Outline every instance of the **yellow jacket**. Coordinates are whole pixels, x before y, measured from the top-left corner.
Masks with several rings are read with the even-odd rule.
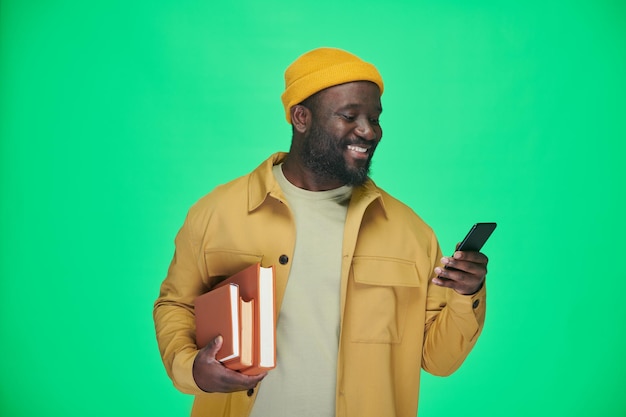
[[[436,375],[449,375],[459,367],[475,343],[482,329],[485,313],[485,288],[470,297],[430,283],[442,255],[434,233],[411,209],[370,182],[354,189],[347,215],[344,236],[341,278],[341,328],[337,370],[336,417],[376,417],[385,416],[414,417],[417,411],[420,368]],[[255,262],[276,267],[276,297],[279,310],[286,287],[295,240],[295,227],[289,207],[271,171],[272,167],[284,159],[285,155],[278,152],[249,174],[219,187],[192,206],[176,238],[176,251],[154,307],[154,317],[159,348],[168,375],[180,391],[195,395],[192,416],[224,417],[241,417],[249,415],[257,393],[238,392],[227,394],[202,392],[192,378],[192,365],[196,354],[193,300],[224,278]]]

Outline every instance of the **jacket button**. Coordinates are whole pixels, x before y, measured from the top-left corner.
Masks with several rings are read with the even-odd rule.
[[[477,299],[473,302],[472,307],[475,309],[479,306],[480,302],[481,301]]]
[[[279,259],[279,263],[282,265],[283,265],[287,264],[289,260],[288,256],[283,254],[284,255],[280,255]]]
[[[250,389],[248,389],[247,394],[248,397],[251,397],[254,393],[254,389],[252,388]]]

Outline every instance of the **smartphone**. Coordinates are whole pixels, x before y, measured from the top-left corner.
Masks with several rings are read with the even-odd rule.
[[[459,251],[474,251],[478,252],[483,246],[496,228],[497,224],[493,222],[491,223],[478,223],[474,224],[459,246],[456,250]]]
[[[474,251],[478,252],[482,248],[495,229],[497,225],[494,221],[490,223],[475,223],[456,250],[459,251]],[[444,266],[445,269],[455,269],[451,267]]]

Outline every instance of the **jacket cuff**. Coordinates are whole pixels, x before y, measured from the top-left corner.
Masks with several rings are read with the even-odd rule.
[[[176,356],[172,368],[172,379],[177,389],[184,393],[189,394],[196,395],[204,393],[197,385],[193,377],[193,364],[198,351],[196,350],[180,351]]]
[[[458,314],[474,314],[477,318],[484,317],[486,306],[486,283],[483,283],[483,285],[479,291],[470,295],[462,295],[453,290],[448,292],[448,299],[447,301],[448,307]],[[483,320],[479,320],[480,323]]]

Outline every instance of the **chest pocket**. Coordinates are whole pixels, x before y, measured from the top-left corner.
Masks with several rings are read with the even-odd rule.
[[[350,341],[368,343],[400,343],[404,332],[410,303],[419,296],[420,278],[415,262],[400,259],[373,257],[355,257],[353,260],[346,299],[345,324],[345,330],[350,334]]]

